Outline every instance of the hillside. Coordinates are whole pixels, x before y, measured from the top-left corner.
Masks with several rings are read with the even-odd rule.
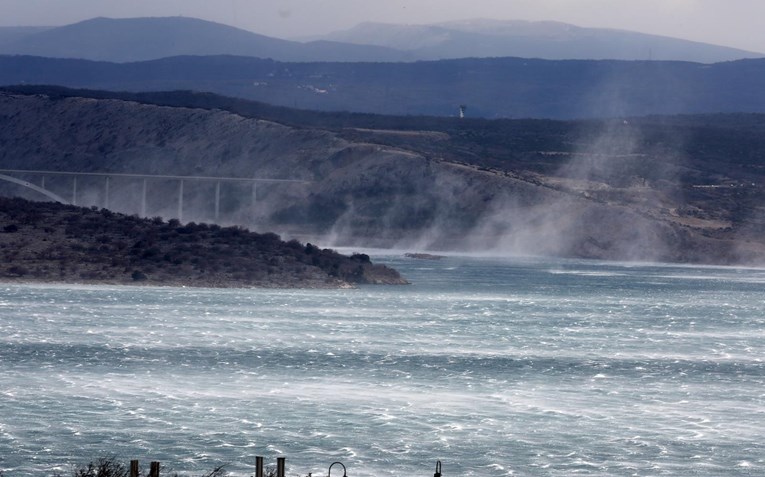
[[[249,177],[296,178],[309,181],[295,186],[258,187],[256,203],[251,190],[232,187],[222,193],[223,222],[234,223],[326,244],[549,255],[624,260],[651,260],[704,263],[765,264],[765,192],[764,185],[765,115],[720,115],[636,118],[625,121],[468,120],[340,114],[298,111],[207,94],[177,92],[135,95],[63,90],[29,88],[29,94],[0,94],[0,160],[3,168]],[[211,189],[187,183],[185,220],[211,221]],[[174,216],[176,210],[177,182],[150,187],[148,215]],[[131,214],[140,211],[136,183],[114,180],[111,184],[113,208]],[[79,197],[101,207],[103,182],[78,181]],[[70,198],[71,179],[46,178],[46,187]],[[5,193],[32,195],[10,184]]]
[[[74,283],[102,283],[216,287],[337,288],[369,283],[406,284],[396,271],[381,265],[372,265],[368,256],[359,254],[348,257],[308,244],[304,245],[295,241],[284,242],[275,234],[257,234],[241,228],[191,223],[183,225],[176,220],[165,222],[158,218],[146,219],[118,214],[105,210],[89,209],[53,203],[30,202],[22,199],[0,198],[0,280],[51,281]]]
[[[568,61],[531,60],[512,58],[455,60],[408,63],[284,63],[253,58],[222,56],[198,57],[176,57],[153,61],[123,64],[20,56],[0,56],[0,85],[25,84],[54,84],[71,87],[123,91],[156,91],[180,89],[211,92],[303,109],[408,115],[457,116],[460,103],[467,105],[467,117],[503,118],[547,118],[564,119],[634,116],[654,114],[689,114],[731,112],[765,112],[765,60],[747,60],[709,65],[678,62]]]
[[[193,18],[179,17],[159,17],[155,18],[132,18],[122,19],[96,18],[69,25],[46,29],[5,29],[7,41],[2,41],[4,31],[0,28],[0,53],[18,55],[31,55],[55,58],[70,58],[117,62],[145,61],[180,55],[234,55],[264,58],[272,58],[284,61],[401,61],[411,58],[406,53],[383,47],[349,44],[327,41],[317,41],[302,43],[269,37],[221,24]]]
[[[620,30],[596,28],[585,28],[558,22],[540,22],[476,19],[426,25],[407,25],[376,23],[363,23],[349,30],[334,32],[317,38],[353,44],[383,46],[408,52],[417,58],[430,60],[464,58],[511,57],[536,58],[556,60],[571,59],[596,59],[686,61],[708,63],[763,57],[760,53],[667,37]]]

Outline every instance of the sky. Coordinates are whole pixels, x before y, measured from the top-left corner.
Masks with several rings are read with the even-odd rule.
[[[688,39],[765,53],[765,31],[762,27],[762,20],[765,16],[765,0],[438,0],[0,0],[0,26],[62,25],[100,16],[117,18],[149,16],[183,16],[201,18],[234,26],[269,36],[288,38],[316,35],[349,28],[365,21],[412,24],[420,24],[476,18],[541,21],[545,20],[560,21],[586,27],[616,28]]]

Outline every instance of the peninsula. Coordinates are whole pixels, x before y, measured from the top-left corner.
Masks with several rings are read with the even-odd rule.
[[[149,219],[117,213],[104,209],[79,207],[47,202],[33,202],[18,198],[0,198],[0,281],[124,284],[211,287],[317,288],[347,288],[362,284],[407,284],[398,272],[386,266],[372,263],[366,254],[342,255],[334,251],[294,240],[286,242],[274,233],[259,234],[243,228],[191,223],[183,224],[176,220]]]

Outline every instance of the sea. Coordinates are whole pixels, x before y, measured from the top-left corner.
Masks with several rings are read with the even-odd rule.
[[[161,461],[163,475],[203,476],[221,465],[229,475],[253,476],[256,456],[263,456],[269,471],[279,457],[286,457],[286,476],[343,476],[343,465],[348,477],[433,475],[440,461],[442,476],[765,476],[765,269],[612,263],[556,259],[447,256],[439,260],[418,260],[391,253],[372,257],[397,269],[413,284],[406,286],[369,286],[339,290],[217,289],[41,284],[0,284],[0,472],[4,477],[72,475],[73,469],[99,459],[139,460],[143,472],[151,461]]]

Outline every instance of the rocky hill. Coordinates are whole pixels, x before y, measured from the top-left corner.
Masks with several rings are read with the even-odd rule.
[[[765,264],[765,194],[764,183],[765,115],[722,115],[634,118],[616,121],[496,121],[333,114],[298,111],[196,93],[159,94],[106,99],[110,93],[69,92],[51,89],[46,95],[8,92],[0,96],[0,161],[2,168],[303,179],[305,183],[258,188],[255,204],[251,190],[233,188],[223,194],[226,221],[326,244],[553,255],[617,260]],[[186,220],[211,221],[210,190],[188,184]],[[139,212],[136,183],[111,181],[114,209],[130,214]],[[177,185],[166,183],[149,196],[149,215],[174,216]],[[100,207],[103,183],[86,184],[84,180],[78,184],[81,197]],[[46,177],[46,187],[70,198],[71,179]],[[26,194],[20,187],[8,186],[5,193]],[[40,176],[25,178],[39,182]]]
[[[52,281],[74,283],[101,283],[217,287],[339,288],[362,284],[406,284],[397,272],[384,266],[372,264],[367,255],[359,254],[347,257],[330,250],[295,241],[285,242],[273,233],[259,234],[237,227],[190,223],[182,224],[176,220],[146,219],[114,213],[104,209],[89,209],[53,203],[30,202],[22,199],[0,198],[0,281]]]

